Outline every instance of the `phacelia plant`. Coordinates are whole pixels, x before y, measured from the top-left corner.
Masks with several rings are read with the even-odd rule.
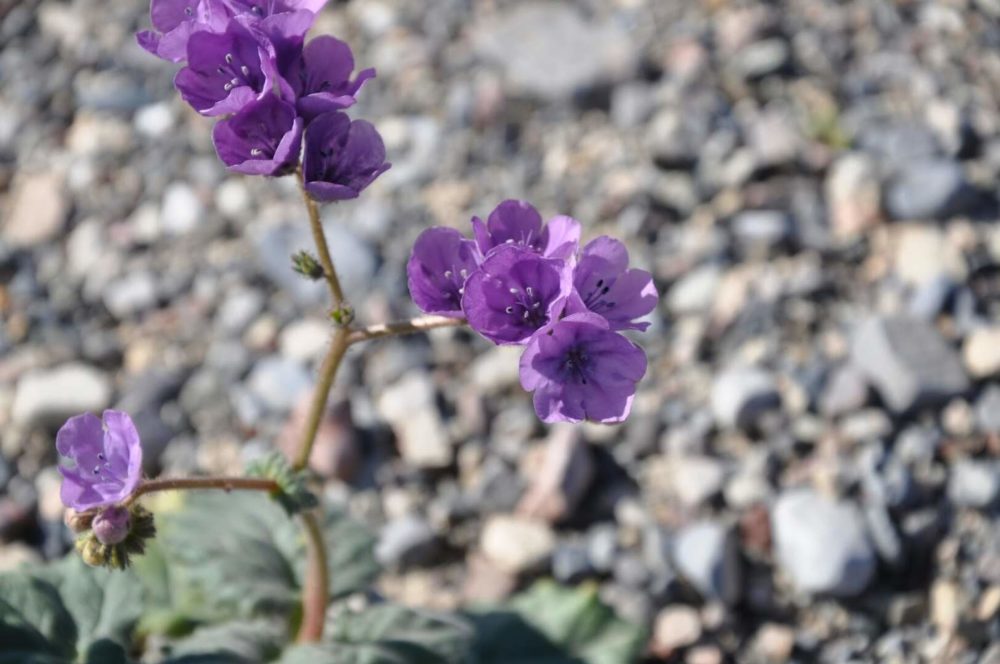
[[[296,175],[300,185],[317,253],[301,252],[292,258],[293,268],[307,278],[325,281],[330,294],[331,341],[322,364],[301,440],[290,460],[277,455],[253,465],[246,476],[143,479],[140,435],[128,414],[109,410],[101,418],[89,413],[70,418],[58,432],[56,447],[63,458],[61,498],[68,510],[67,522],[79,535],[77,547],[87,564],[124,569],[156,533],[152,515],[137,502],[142,495],[165,490],[213,489],[265,491],[303,522],[309,552],[298,640],[315,643],[323,634],[330,592],[324,525],[307,485],[307,464],[332,384],[348,346],[367,340],[465,324],[495,344],[522,346],[520,381],[533,398],[538,417],[545,422],[620,422],[628,416],[637,385],[648,368],[644,351],[621,332],[647,328],[639,319],[654,310],[658,297],[650,273],[630,267],[624,244],[604,235],[581,246],[581,223],[562,214],[545,222],[531,203],[504,200],[485,219],[472,218],[470,238],[451,228],[428,228],[417,239],[407,266],[408,284],[414,302],[428,316],[366,327],[354,325],[349,297],[343,292],[320,221],[318,204],[356,198],[389,167],[382,139],[372,123],[347,116],[364,84],[376,75],[372,68],[355,73],[354,56],[346,43],[327,35],[305,40],[325,0],[152,0],[152,30],[137,34],[139,45],[159,58],[181,65],[174,82],[179,94],[195,111],[216,121],[212,137],[218,156],[231,172],[270,177]]]

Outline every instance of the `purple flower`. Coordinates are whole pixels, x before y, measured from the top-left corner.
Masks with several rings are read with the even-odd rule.
[[[188,65],[179,71],[174,82],[184,99],[201,114],[211,116],[234,113],[250,102],[271,93],[277,74],[273,47],[237,20],[231,20],[224,33],[198,32],[192,34],[188,42]]]
[[[310,41],[301,52],[300,56],[281,68],[283,76],[289,84],[296,99],[299,113],[308,121],[323,113],[349,107],[355,103],[355,96],[364,83],[375,76],[375,69],[362,70],[352,82],[350,77],[355,65],[353,54],[347,44],[331,36],[320,36]]]
[[[463,237],[457,230],[443,227],[435,227],[423,231],[417,239],[407,266],[408,284],[412,299],[424,313],[438,314],[458,318],[463,316],[461,302],[464,284],[468,276],[476,270],[481,259],[474,242]]]
[[[344,113],[330,112],[319,116],[310,124],[306,132],[303,168],[306,189],[312,198],[325,202],[356,198],[360,192],[391,166],[385,162],[385,149],[381,137],[371,124],[362,120],[351,121]]]
[[[539,418],[546,422],[591,420],[606,423],[623,421],[629,414],[637,383],[646,372],[647,362],[644,352],[625,337],[611,330],[604,318],[592,313],[581,313],[568,316],[534,335],[529,342],[520,360],[520,380],[523,388],[534,393],[534,407]]]
[[[107,409],[103,414],[103,421],[92,414],[88,413],[70,418],[57,433],[56,442],[57,452],[73,464],[59,468],[64,479],[61,488],[61,498],[64,505],[78,511],[116,504],[128,497],[135,489],[141,478],[142,451],[139,436],[129,414]]]
[[[151,0],[150,15],[154,31],[140,31],[136,36],[137,41],[142,48],[163,59],[174,62],[182,62],[187,56],[187,45],[190,37],[194,32],[203,31],[220,32],[224,30],[231,14],[226,5],[220,0]]]
[[[485,255],[494,248],[506,244],[515,244],[527,247],[547,257],[566,259],[570,259],[577,250],[580,236],[580,223],[570,217],[562,215],[553,218],[543,227],[542,218],[536,209],[528,202],[516,200],[506,200],[499,204],[490,214],[485,224],[478,216],[472,220],[475,237],[481,251]]]
[[[634,329],[644,330],[649,326],[649,322],[634,322],[636,318],[646,315],[656,307],[658,295],[650,273],[640,269],[628,269],[629,256],[623,243],[607,236],[600,236],[585,246],[574,270],[574,292],[567,307],[567,312],[576,313],[589,310],[602,316],[607,320],[612,330]]]
[[[280,13],[306,10],[316,14],[325,6],[328,0],[224,0],[230,8],[234,15],[248,15],[262,18]]]
[[[273,95],[268,95],[261,99],[248,103],[244,108],[231,117],[218,123],[213,130],[213,139],[218,155],[231,171],[254,175],[279,175],[289,172],[297,165],[301,145],[303,120],[296,115],[295,107]]]
[[[93,533],[102,544],[113,545],[122,542],[128,536],[131,524],[130,514],[127,508],[119,506],[112,506],[103,510],[94,517],[92,524]]]
[[[556,320],[561,313],[572,288],[571,271],[563,260],[543,257],[522,245],[497,247],[466,280],[462,300],[462,308],[473,329],[498,344],[513,344],[526,342],[536,330]]]

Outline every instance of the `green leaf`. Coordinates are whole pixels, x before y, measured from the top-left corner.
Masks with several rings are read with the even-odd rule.
[[[254,461],[249,464],[246,471],[246,476],[264,478],[273,480],[281,490],[272,494],[271,498],[277,501],[290,516],[305,510],[312,509],[319,505],[316,496],[310,492],[307,486],[307,470],[295,470],[283,453],[276,451],[268,455]]]
[[[55,565],[60,571],[58,589],[65,606],[72,616],[77,626],[76,651],[82,653],[88,652],[92,644],[101,643],[100,652],[108,652],[113,643],[126,648],[130,646],[132,632],[142,613],[144,605],[143,587],[137,576],[130,570],[121,571],[90,567],[81,561],[78,556],[71,555]]]
[[[11,651],[17,650],[25,654],[25,662],[32,656],[60,656],[71,659],[74,655],[77,636],[77,627],[62,601],[56,588],[48,582],[25,573],[10,573],[0,575],[0,642]],[[43,658],[36,661],[47,661]]]
[[[217,494],[205,492],[187,494],[182,511],[161,516],[161,545],[168,564],[172,601],[194,617],[210,621],[262,615],[294,615],[297,610],[306,561],[304,537],[300,525],[288,517],[276,503],[256,493]],[[333,597],[366,589],[379,571],[373,553],[374,539],[364,528],[338,514],[328,514],[326,524]]]
[[[470,624],[460,617],[415,610],[388,604],[379,604],[357,612],[341,608],[328,622],[323,644],[294,647],[286,651],[279,664],[443,664],[467,662],[468,649],[474,635]]]
[[[88,648],[83,659],[84,664],[129,664],[130,661],[122,645],[116,642],[106,639],[101,639],[93,642]]]
[[[199,628],[189,636],[174,643],[171,652],[171,658],[164,664],[247,664],[272,660],[279,655],[287,637],[287,630],[284,621],[259,619],[251,621],[235,621]]]
[[[529,590],[513,598],[500,612],[480,611],[475,616],[478,630],[474,662],[496,663],[512,661],[550,664],[576,662],[588,664],[617,664],[621,662],[636,661],[643,649],[647,635],[642,627],[620,620],[612,610],[599,600],[596,587],[563,588],[552,582],[538,582]]]

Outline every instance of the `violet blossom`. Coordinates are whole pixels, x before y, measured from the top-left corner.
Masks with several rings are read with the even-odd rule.
[[[535,207],[525,201],[515,200],[504,200],[492,211],[484,223],[478,216],[472,219],[474,234],[481,252],[485,255],[496,247],[507,244],[515,244],[529,248],[547,257],[566,259],[570,259],[577,250],[581,229],[579,222],[568,216],[560,215],[553,218],[543,225],[542,219]]]
[[[312,198],[325,202],[355,198],[382,173],[389,169],[390,164],[385,161],[385,148],[381,137],[371,124],[362,120],[351,121],[348,116],[340,112],[329,112],[321,115],[311,122],[306,132],[303,168],[306,189]]]
[[[569,315],[534,335],[529,342],[520,360],[520,380],[523,388],[534,393],[533,400],[537,415],[545,422],[589,420],[604,423],[622,422],[629,414],[637,383],[646,372],[647,364],[645,352],[621,334],[612,331],[604,317],[588,312]]]
[[[422,232],[415,242],[407,267],[408,286],[412,298],[419,308],[426,313],[443,315],[458,318],[463,316],[461,302],[466,278],[478,268],[481,258],[474,242],[462,236],[457,230],[443,227],[433,227]]]
[[[280,70],[296,101],[299,113],[308,121],[326,112],[346,108],[354,104],[356,95],[364,83],[375,76],[375,70],[371,68],[360,71],[352,81],[350,77],[356,64],[351,50],[346,43],[331,36],[320,36],[310,41],[300,52],[297,58],[293,59],[286,65],[279,59]]]
[[[585,246],[574,269],[574,292],[567,307],[569,314],[588,310],[600,315],[607,320],[612,330],[636,329],[644,330],[649,326],[649,322],[635,322],[635,319],[652,312],[658,301],[658,295],[650,273],[644,270],[628,268],[629,258],[625,244],[608,236],[600,236]]]
[[[544,257],[519,244],[496,247],[485,259],[480,268],[470,275],[463,286],[462,307],[472,329],[498,344],[514,344],[526,342],[535,331],[556,320],[562,312],[572,288],[572,273],[563,260]]]
[[[201,114],[211,116],[235,113],[248,103],[271,93],[278,76],[274,48],[271,44],[238,21],[231,20],[223,33],[199,32],[192,34],[188,42],[188,65],[177,73],[174,83],[182,97]]]
[[[302,138],[302,119],[296,115],[295,107],[273,95],[268,95],[262,99],[248,103],[243,109],[229,118],[218,123],[213,130],[213,140],[218,155],[231,171],[254,175],[280,176],[293,170],[298,161]]]
[[[187,45],[190,37],[193,33],[201,31],[223,32],[232,13],[222,0],[151,0],[150,15],[153,30],[140,31],[136,36],[138,44],[153,55],[172,62],[183,62],[187,56]]]
[[[141,479],[142,451],[139,435],[129,415],[121,411],[107,410],[103,412],[103,420],[89,413],[71,417],[58,431],[56,439],[57,452],[71,463],[59,467],[63,478],[60,494],[63,505],[78,511],[117,504],[132,494]]]

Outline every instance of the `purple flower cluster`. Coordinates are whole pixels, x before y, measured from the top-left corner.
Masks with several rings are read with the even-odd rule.
[[[646,372],[646,354],[618,331],[647,329],[648,323],[636,321],[653,310],[659,298],[649,272],[630,268],[627,250],[620,241],[602,235],[579,249],[581,226],[568,216],[557,216],[545,223],[535,208],[524,201],[506,200],[484,220],[472,218],[474,241],[451,228],[437,227],[426,230],[417,239],[407,266],[409,289],[416,304],[423,312],[467,319],[472,328],[495,343],[525,345],[519,368],[522,386],[533,393],[536,412],[544,422],[591,420],[606,423],[623,421],[628,415],[638,382]]]
[[[330,201],[354,198],[387,168],[383,139],[369,122],[349,119],[342,110],[352,106],[362,85],[376,74],[374,69],[365,69],[352,78],[355,65],[350,47],[332,36],[320,36],[306,43],[305,36],[327,0],[151,0],[151,21],[154,29],[137,34],[138,44],[161,59],[186,65],[176,74],[175,85],[183,98],[203,116],[224,116],[212,132],[217,154],[232,172],[273,176],[291,173],[301,162],[307,190],[315,200]]]

